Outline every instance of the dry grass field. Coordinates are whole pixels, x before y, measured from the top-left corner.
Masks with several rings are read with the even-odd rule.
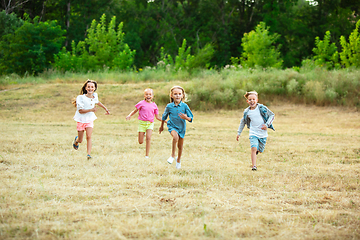
[[[165,130],[160,136],[155,131],[152,138],[151,159],[145,159],[145,146],[137,143],[137,115],[130,121],[125,121],[126,116],[142,98],[142,90],[149,86],[155,89],[155,94],[166,96],[171,86],[179,83],[163,83],[114,85],[101,83],[98,90],[99,98],[110,110],[112,115],[106,116],[101,108],[97,113],[93,136],[93,160],[87,161],[85,141],[76,152],[72,147],[72,141],[76,134],[76,123],[72,119],[75,109],[70,102],[79,92],[81,84],[45,84],[10,86],[8,90],[0,92],[0,210],[0,239],[213,239],[360,239],[360,113],[352,109],[294,105],[280,99],[271,103],[266,103],[276,115],[274,124],[276,131],[270,131],[265,152],[258,157],[258,172],[251,171],[250,150],[248,136],[248,130],[244,130],[239,142],[236,141],[236,133],[244,105],[235,111],[194,112],[194,122],[189,125],[185,139],[181,170],[175,170],[175,164],[169,165],[166,161],[170,154],[171,144],[170,134]],[[163,112],[165,105],[161,104],[158,109]],[[161,125],[156,121],[155,129]]]

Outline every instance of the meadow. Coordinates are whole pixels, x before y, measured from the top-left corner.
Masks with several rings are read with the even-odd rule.
[[[166,162],[171,150],[171,138],[167,131],[159,135],[155,130],[152,139],[150,159],[145,159],[145,146],[137,143],[137,116],[126,122],[125,117],[142,98],[143,89],[150,87],[154,89],[160,112],[164,110],[169,89],[174,85],[186,85],[190,83],[179,81],[126,83],[100,83],[98,90],[100,101],[110,109],[111,115],[106,116],[101,108],[97,113],[93,136],[93,159],[87,161],[85,141],[76,152],[72,147],[72,141],[76,134],[76,123],[72,118],[76,110],[70,101],[79,93],[81,82],[54,82],[48,83],[6,85],[0,93],[0,121],[2,128],[0,134],[0,239],[270,239],[360,239],[360,113],[355,107],[337,106],[315,106],[311,104],[296,104],[283,98],[264,98],[264,102],[276,115],[274,125],[276,132],[270,130],[266,151],[258,156],[258,172],[251,171],[250,150],[248,136],[248,130],[244,130],[239,142],[236,141],[237,130],[245,102],[236,109],[219,109],[213,108],[209,111],[194,110],[194,122],[188,124],[184,145],[181,171]],[[155,129],[161,124],[156,121]]]

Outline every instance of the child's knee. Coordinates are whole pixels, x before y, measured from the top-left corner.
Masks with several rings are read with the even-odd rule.
[[[252,147],[251,150],[252,151],[254,152],[255,150],[255,152],[258,151],[257,147]]]

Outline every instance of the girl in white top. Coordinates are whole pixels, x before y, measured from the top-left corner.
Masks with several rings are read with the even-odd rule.
[[[87,156],[88,160],[91,159],[91,149],[92,145],[91,136],[93,131],[94,121],[97,118],[95,114],[96,110],[96,104],[103,108],[106,112],[105,115],[109,115],[110,113],[108,109],[98,100],[98,96],[95,92],[97,89],[97,85],[96,81],[91,80],[87,80],[82,87],[79,95],[77,96],[76,101],[73,101],[73,103],[77,108],[75,115],[73,118],[77,122],[77,126],[78,136],[76,136],[73,142],[73,146],[76,151],[79,147],[79,143],[82,143],[84,134],[84,131],[86,131],[87,147],[87,151],[88,155]]]

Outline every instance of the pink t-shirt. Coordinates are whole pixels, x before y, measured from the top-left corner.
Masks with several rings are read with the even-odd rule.
[[[138,119],[143,121],[147,121],[154,122],[154,116],[157,114],[159,114],[157,105],[154,102],[150,103],[149,103],[144,100],[143,100],[139,102],[134,106],[139,110],[139,115]]]

